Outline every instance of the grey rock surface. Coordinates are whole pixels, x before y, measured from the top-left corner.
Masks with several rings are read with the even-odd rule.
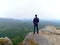
[[[32,41],[38,45],[60,45],[60,30],[55,27],[51,26],[47,26],[44,28],[39,30],[39,34],[35,33],[34,35],[32,32],[28,33],[28,34],[23,41],[23,45],[30,45],[28,44],[32,45],[32,43],[28,41],[31,40],[29,39],[34,40]]]

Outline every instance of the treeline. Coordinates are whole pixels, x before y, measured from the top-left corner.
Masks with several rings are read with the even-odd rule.
[[[23,41],[25,37],[29,32],[33,31],[33,25],[32,20],[21,20],[9,19],[0,19],[0,37],[6,37],[6,36],[10,38],[12,41],[14,45],[17,45]],[[43,28],[45,26],[49,25],[56,26],[60,26],[60,25],[59,21],[48,21],[40,20],[39,27],[39,29]]]
[[[10,38],[12,41],[14,45],[18,45],[18,43],[22,42],[25,37],[26,36],[28,32],[32,31],[32,23],[27,21],[23,21],[11,19],[7,20],[9,19],[0,19],[0,37],[6,37],[6,36]]]

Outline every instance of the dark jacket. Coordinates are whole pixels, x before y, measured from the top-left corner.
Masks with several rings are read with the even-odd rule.
[[[38,24],[39,20],[39,18],[34,18],[33,21],[34,24]]]

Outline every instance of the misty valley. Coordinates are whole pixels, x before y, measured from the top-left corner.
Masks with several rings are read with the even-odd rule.
[[[14,45],[18,45],[23,41],[25,37],[28,33],[33,31],[33,24],[32,20],[20,20],[14,19],[4,18],[0,18],[0,39],[2,37],[6,37],[10,38],[13,44]],[[40,29],[46,26],[50,25],[51,26],[60,27],[60,20],[52,20],[54,21],[50,20],[51,21],[47,20],[40,20],[39,25],[39,29]]]

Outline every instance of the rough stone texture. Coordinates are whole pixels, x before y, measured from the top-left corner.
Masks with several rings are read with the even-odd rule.
[[[36,34],[31,33],[33,32],[28,33],[28,34],[25,38],[22,44],[23,45],[60,45],[60,30],[58,28],[51,26],[47,26],[44,28],[39,30],[39,34],[34,33]]]
[[[8,37],[2,38],[4,37],[0,38],[0,45],[13,45],[10,39]]]

